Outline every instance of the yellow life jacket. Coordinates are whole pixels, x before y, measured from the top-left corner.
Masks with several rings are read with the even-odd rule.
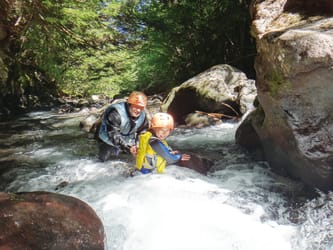
[[[150,137],[151,139],[152,133],[148,131],[140,135],[138,153],[136,159],[136,167],[139,171],[143,167],[147,169],[154,170],[156,167],[157,173],[163,173],[167,163],[165,159],[158,155],[152,148],[149,143],[149,142]],[[162,143],[168,147],[167,141],[163,140],[162,139]]]

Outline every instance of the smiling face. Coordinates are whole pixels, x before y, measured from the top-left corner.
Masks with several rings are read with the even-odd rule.
[[[156,137],[160,139],[161,140],[163,140],[167,138],[170,134],[170,129],[168,128],[156,128],[152,129],[154,130]]]
[[[131,117],[135,118],[139,117],[144,108],[143,107],[132,104],[130,105],[129,106],[129,113]]]

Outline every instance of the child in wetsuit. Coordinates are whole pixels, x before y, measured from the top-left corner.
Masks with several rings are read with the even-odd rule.
[[[138,152],[136,160],[136,167],[141,173],[145,174],[150,173],[155,170],[159,173],[163,173],[166,166],[172,164],[176,164],[181,161],[187,161],[190,159],[190,155],[186,154],[181,154],[177,151],[173,151],[167,144],[166,139],[174,128],[174,121],[171,115],[166,113],[157,113],[152,116],[151,122],[151,130],[140,135],[139,140],[139,145]]]

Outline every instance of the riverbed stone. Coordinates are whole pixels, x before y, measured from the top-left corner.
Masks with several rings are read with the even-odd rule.
[[[92,208],[84,202],[74,197],[48,192],[26,192],[24,193],[0,193],[0,249],[19,249],[34,250],[38,249],[59,250],[73,250],[77,249],[84,250],[104,250],[104,229],[101,221]]]

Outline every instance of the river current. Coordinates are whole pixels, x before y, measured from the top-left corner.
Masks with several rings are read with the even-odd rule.
[[[195,152],[216,162],[208,175],[204,176],[189,169],[178,167],[174,165],[167,168],[164,174],[156,174],[128,176],[128,171],[133,165],[133,160],[129,156],[103,163],[96,161],[97,146],[93,136],[80,130],[79,123],[87,115],[83,113],[59,114],[49,111],[30,113],[6,122],[0,122],[0,191],[8,192],[49,191],[77,197],[91,206],[103,222],[106,235],[106,250],[113,250],[275,250],[326,250],[333,249],[333,232],[332,217],[333,201],[331,193],[324,194],[317,190],[310,191],[299,182],[274,174],[266,162],[254,160],[248,153],[235,144],[235,132],[239,123],[224,123],[220,125],[198,129],[177,128],[167,140],[174,149],[184,152]]]

